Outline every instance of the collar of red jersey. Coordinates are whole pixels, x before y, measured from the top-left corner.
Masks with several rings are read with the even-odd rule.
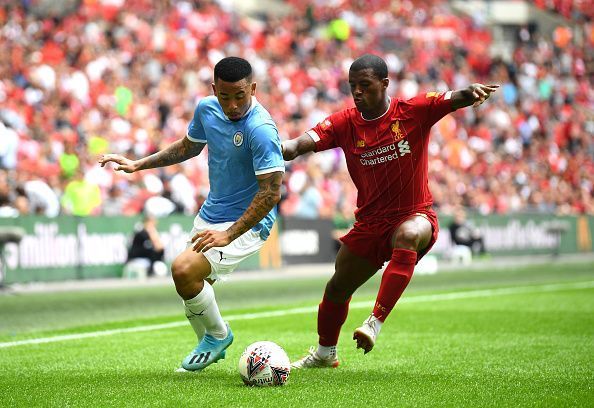
[[[391,99],[392,98],[388,97],[388,107],[386,111],[381,115],[375,118],[371,119],[365,119],[362,114],[360,111],[361,118],[365,121],[374,121],[381,118],[387,114],[390,109],[391,105]]]

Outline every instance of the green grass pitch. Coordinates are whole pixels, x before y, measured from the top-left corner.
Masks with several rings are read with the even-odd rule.
[[[117,406],[228,407],[386,407],[417,406],[440,407],[594,406],[594,262],[586,262],[476,271],[446,272],[430,276],[416,276],[383,328],[375,348],[368,356],[353,347],[352,332],[368,314],[380,280],[374,277],[355,295],[349,317],[343,328],[339,345],[340,368],[292,372],[287,386],[272,388],[250,388],[243,385],[237,373],[237,361],[244,348],[253,341],[272,340],[284,347],[292,360],[301,356],[317,341],[315,311],[326,279],[315,278],[268,281],[229,281],[215,286],[222,313],[229,318],[236,338],[225,359],[200,373],[182,374],[173,372],[196,341],[172,286],[54,293],[0,294],[0,406],[113,407]],[[23,342],[68,335],[59,341],[34,344]]]

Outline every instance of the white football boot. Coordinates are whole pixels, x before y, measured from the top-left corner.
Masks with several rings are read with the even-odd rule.
[[[292,363],[291,367],[296,369],[309,368],[335,368],[339,366],[339,361],[336,354],[332,354],[327,358],[322,358],[317,355],[315,347],[311,346],[306,356]]]
[[[378,336],[381,328],[382,323],[372,314],[364,321],[362,325],[354,331],[353,338],[357,343],[357,348],[361,348],[364,350],[364,354],[366,354],[372,350],[375,344],[377,336]]]

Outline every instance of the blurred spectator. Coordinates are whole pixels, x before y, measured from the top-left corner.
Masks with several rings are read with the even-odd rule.
[[[18,212],[19,216],[23,215],[27,215],[31,214],[30,209],[30,204],[28,199],[24,192],[20,191],[19,191],[16,196],[15,200],[14,201],[14,206],[15,208]]]
[[[107,196],[104,200],[102,204],[102,214],[107,216],[111,216],[124,215],[125,211],[126,198],[124,196],[122,189],[119,185],[115,184],[110,188]]]
[[[77,154],[75,151],[75,147],[74,142],[70,141],[65,143],[63,152],[59,158],[59,162],[63,178],[70,178],[74,176],[80,166],[80,162]]]
[[[174,202],[167,198],[162,196],[155,195],[147,199],[145,203],[145,212],[150,215],[154,217],[164,217],[173,214],[176,210],[176,206]]]
[[[11,128],[6,126],[0,120],[0,168],[7,169],[15,169],[17,162],[17,154],[19,141],[19,137],[17,133]]]
[[[156,275],[163,276],[167,273],[167,267],[164,263],[164,247],[156,227],[157,227],[157,219],[149,215],[145,215],[143,221],[142,227],[135,231],[128,253],[127,263],[124,267],[124,276],[129,277],[134,276],[143,277]]]
[[[482,235],[479,229],[472,225],[466,218],[466,213],[464,209],[460,208],[454,212],[454,218],[448,228],[449,230],[451,241],[455,246],[465,246],[469,248],[474,256],[480,255],[484,255],[486,252]]]
[[[19,211],[11,203],[8,193],[8,191],[4,191],[0,190],[0,218],[14,218],[19,216]]]
[[[66,214],[71,214],[77,216],[86,216],[99,213],[101,202],[101,193],[98,185],[86,180],[85,181],[83,169],[78,169],[73,180],[67,183],[62,200],[62,205]]]
[[[165,190],[168,194],[164,195],[176,204],[176,211],[182,212],[188,215],[195,215],[197,208],[197,204],[195,199],[196,193],[196,189],[188,176],[189,172],[188,168],[179,164],[165,169],[165,172],[169,172],[168,177],[170,177]]]
[[[316,219],[320,217],[320,208],[322,204],[322,195],[308,176],[301,190],[300,197],[293,215],[300,218],[309,219]]]
[[[23,188],[30,203],[30,210],[32,213],[44,215],[48,217],[56,217],[60,212],[60,203],[59,198],[53,189],[44,181],[40,179],[32,179],[27,181],[23,184]]]

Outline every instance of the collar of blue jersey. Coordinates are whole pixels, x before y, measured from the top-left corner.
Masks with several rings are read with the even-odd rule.
[[[384,116],[390,110],[391,104],[391,99],[392,98],[388,97],[388,107],[386,111],[381,115],[375,118],[371,119],[365,119],[362,114],[363,113],[360,113],[361,117],[364,121],[373,121],[378,119]]]

